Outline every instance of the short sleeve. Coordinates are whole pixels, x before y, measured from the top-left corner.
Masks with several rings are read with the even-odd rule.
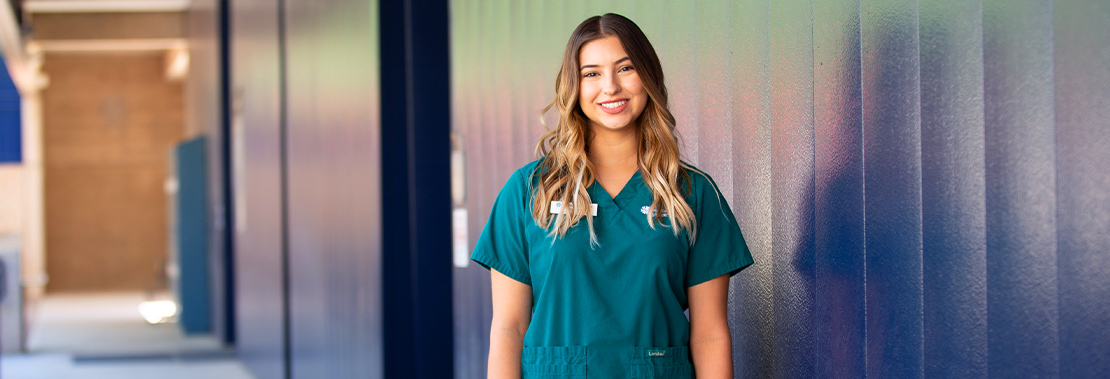
[[[692,188],[692,202],[688,201],[693,207],[693,211],[697,220],[697,232],[695,242],[691,248],[688,259],[686,287],[691,287],[705,282],[725,274],[734,275],[742,269],[752,264],[753,260],[737,222],[729,206],[713,181],[699,172],[691,172]]]
[[[512,175],[495,200],[490,216],[478,240],[470,259],[487,269],[494,269],[507,276],[524,284],[531,285],[527,247],[525,240],[525,228],[532,219],[527,210],[527,202],[529,195],[524,175],[519,170]]]

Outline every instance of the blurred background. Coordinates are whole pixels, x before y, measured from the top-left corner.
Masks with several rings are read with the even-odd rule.
[[[732,279],[729,306],[736,377],[936,378],[963,377],[1110,378],[1110,102],[1110,3],[1102,0],[635,1],[385,0],[7,0],[0,6],[0,260],[0,378],[485,378],[490,315],[489,272],[467,261],[496,195],[513,170],[534,159],[542,109],[554,95],[554,78],[570,31],[589,16],[613,11],[640,24],[661,57],[685,160],[711,174],[735,213],[757,263]]]

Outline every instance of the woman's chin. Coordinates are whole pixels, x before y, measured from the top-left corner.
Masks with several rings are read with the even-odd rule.
[[[630,130],[634,128],[631,122],[627,120],[611,120],[606,122],[598,123],[593,123],[595,129],[599,128],[606,131],[612,131],[614,132],[626,130]]]

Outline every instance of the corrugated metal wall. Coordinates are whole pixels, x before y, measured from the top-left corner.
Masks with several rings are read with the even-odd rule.
[[[236,199],[235,219],[232,226],[235,230],[236,274],[235,289],[237,293],[237,353],[260,379],[286,378],[286,300],[285,261],[283,172],[282,155],[283,133],[281,51],[280,47],[278,2],[265,0],[235,0],[229,16],[234,27],[231,40],[231,109],[230,126],[233,143],[231,157],[233,195]]]
[[[930,305],[924,308],[924,328],[930,332],[924,335],[925,362],[944,362],[925,365],[926,375],[932,377],[987,376],[987,355],[986,230],[984,142],[982,8],[977,2],[940,1],[921,4],[921,58],[922,202],[923,250],[931,258],[923,262],[923,302]]]
[[[554,78],[567,37],[581,19],[610,11],[627,15],[643,28],[661,56],[687,160],[712,174],[731,203],[757,262],[732,280],[729,306],[737,377],[1101,377],[1110,375],[1110,176],[1110,55],[1110,4],[1100,0],[967,2],[950,0],[542,2],[458,0],[452,1],[452,126],[463,142],[470,244],[477,239],[497,192],[513,170],[531,160],[539,133],[538,112],[552,98]],[[490,317],[489,272],[473,265],[454,271],[456,378],[484,378]]]
[[[248,0],[231,2],[231,156],[236,217],[234,223],[237,244],[238,352],[259,378],[380,378],[383,372],[382,227],[378,2],[335,0],[323,2],[308,0],[263,1]]]
[[[1073,378],[1110,376],[1110,282],[1110,210],[1110,147],[1110,25],[1110,2],[1092,0],[1053,5],[1053,69],[1055,112],[1055,161],[1057,246],[1058,318],[1060,346],[1059,357],[1060,376]]]
[[[227,220],[231,198],[228,192],[229,175],[226,159],[229,139],[226,133],[224,89],[226,85],[225,70],[226,59],[223,51],[221,7],[226,0],[198,0],[191,2],[186,17],[184,34],[192,41],[189,45],[189,71],[185,83],[185,130],[206,137],[208,193],[210,287],[212,292],[212,312],[214,333],[224,342],[231,342],[235,331],[230,315],[233,299],[230,276],[234,268],[228,267],[234,260]]]
[[[366,378],[389,377],[440,378],[451,373],[450,210],[447,186],[449,145],[447,2],[312,0],[248,0],[231,2],[231,82],[230,153],[237,248],[238,352],[260,378]]]
[[[297,378],[346,378],[377,377],[383,371],[381,249],[382,244],[380,118],[379,104],[378,7],[375,2],[348,0],[288,0],[284,2],[285,91],[287,119],[286,144],[289,299],[291,376]]]
[[[1062,342],[1059,338],[1058,283],[1070,279],[1058,276],[1057,263],[1071,257],[1058,255],[1057,247],[1053,59],[1053,3],[1045,1],[983,2],[983,70],[984,128],[986,235],[986,364],[989,373],[1007,377],[1050,377],[1059,374],[1059,348]]]

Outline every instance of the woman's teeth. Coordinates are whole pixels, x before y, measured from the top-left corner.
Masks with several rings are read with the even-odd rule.
[[[621,101],[609,103],[602,103],[601,106],[602,106],[609,109],[614,109],[619,107],[622,106],[627,103],[627,100],[623,100],[625,101]]]

